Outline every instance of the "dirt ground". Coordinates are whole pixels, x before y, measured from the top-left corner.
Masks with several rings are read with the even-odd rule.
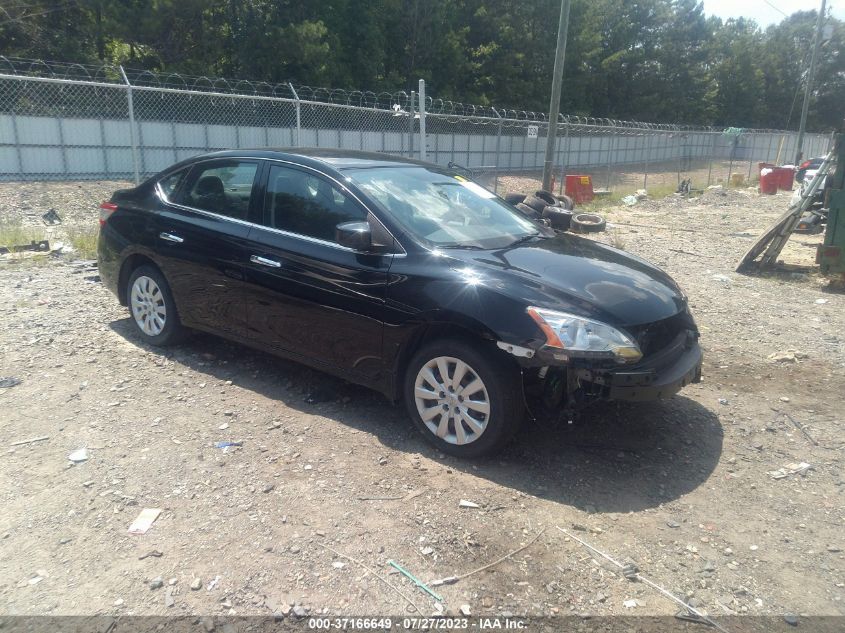
[[[702,332],[704,381],[661,403],[603,406],[574,424],[532,423],[502,455],[484,461],[461,461],[436,453],[413,430],[401,405],[317,372],[201,334],[168,351],[147,347],[134,336],[126,311],[98,281],[95,270],[74,265],[73,255],[0,262],[0,375],[20,378],[19,385],[0,389],[0,428],[5,449],[0,464],[0,615],[39,614],[63,615],[388,614],[441,613],[435,601],[387,565],[393,559],[424,581],[465,574],[528,544],[511,558],[453,584],[436,587],[444,613],[456,613],[466,604],[475,615],[674,615],[679,608],[644,583],[628,581],[611,565],[557,529],[564,529],[623,562],[634,561],[645,576],[715,617],[756,615],[783,616],[845,616],[845,521],[843,456],[845,417],[845,296],[825,290],[827,281],[811,271],[751,277],[733,273],[738,258],[789,203],[786,194],[766,198],[745,190],[713,190],[691,201],[674,198],[607,210],[609,230],[597,237],[664,267],[685,289]],[[0,215],[34,225],[51,206],[65,219],[51,239],[73,224],[95,225],[97,204],[116,183],[0,184]],[[819,238],[795,236],[785,257],[811,266]],[[163,511],[144,535],[128,534],[128,527],[144,507]],[[74,465],[67,456],[86,447],[88,460]],[[243,442],[239,448],[214,448],[224,441]],[[789,470],[804,461],[810,467],[799,474]],[[459,507],[461,499],[480,507]]]

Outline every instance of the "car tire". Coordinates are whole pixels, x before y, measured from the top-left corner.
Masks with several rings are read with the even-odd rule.
[[[524,408],[520,374],[517,366],[501,356],[498,350],[468,343],[455,339],[440,339],[425,345],[416,352],[406,367],[403,392],[408,411],[415,425],[429,443],[444,453],[463,458],[473,458],[493,454],[511,440],[520,427],[524,416]]]
[[[142,339],[147,343],[157,346],[168,346],[180,342],[185,337],[185,329],[181,323],[169,285],[161,272],[153,266],[143,265],[134,270],[129,277],[126,288],[127,303],[130,310],[130,319]]]
[[[594,233],[604,231],[606,228],[606,223],[605,219],[598,215],[594,214],[585,214],[577,214],[572,217],[571,223],[571,227],[573,231],[581,233]]]
[[[503,199],[508,203],[514,206],[524,201],[526,196],[524,194],[514,193],[506,193]]]

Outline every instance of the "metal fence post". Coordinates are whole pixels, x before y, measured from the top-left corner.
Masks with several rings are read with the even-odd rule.
[[[715,149],[717,134],[711,130],[710,134],[711,138],[711,143],[709,160],[708,177],[706,186],[709,187],[711,182],[712,174],[713,163],[715,155]]]
[[[127,87],[127,97],[130,133],[130,141],[132,150],[134,174],[134,180],[136,185],[140,184],[139,155],[139,150],[137,140],[137,133],[134,113],[133,96],[132,86],[121,64],[119,68],[121,75]]]
[[[290,89],[294,96],[295,101],[296,121],[296,145],[297,147],[301,146],[301,109],[300,100],[296,91],[291,83],[289,81],[288,85]]]
[[[408,110],[409,114],[409,129],[408,133],[409,137],[409,157],[413,159],[414,149],[413,137],[414,135],[414,120],[415,114],[414,110],[415,92],[411,90],[410,97],[410,101]]]
[[[679,186],[681,181],[682,163],[682,159],[684,151],[684,147],[683,136],[679,129],[676,133],[677,144],[676,142],[677,156],[676,164],[677,172],[677,183]]]
[[[613,159],[613,149],[616,136],[612,128],[608,126],[607,130],[608,134],[608,142],[607,159],[606,189],[611,192],[611,163]]]
[[[420,156],[420,160],[427,160],[426,126],[425,99],[425,81],[420,78],[418,88],[419,112],[420,120],[419,129],[420,147],[419,152]]]
[[[754,158],[756,152],[757,140],[756,134],[751,134],[752,141],[750,150],[749,155],[749,166],[747,180],[750,184]]]
[[[496,156],[494,174],[494,184],[493,188],[495,193],[498,193],[498,180],[499,174],[500,152],[500,147],[502,127],[503,124],[502,117],[494,108],[491,108],[498,119],[496,142],[496,151],[495,149]]]
[[[646,146],[644,172],[644,176],[643,189],[647,191],[647,186],[649,170],[650,155],[651,151],[652,143],[652,134],[646,134]]]
[[[731,179],[731,175],[738,145],[739,141],[739,136],[735,135],[731,145],[731,150],[728,171],[726,182],[726,188],[730,186]]]
[[[13,110],[11,114],[11,119],[13,138],[18,166],[18,172],[22,179],[24,174],[24,166],[22,154],[21,144],[19,140],[19,136],[17,120],[17,113]]]

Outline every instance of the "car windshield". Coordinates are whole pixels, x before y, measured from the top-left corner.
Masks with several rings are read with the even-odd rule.
[[[385,208],[397,222],[411,235],[428,246],[443,248],[471,248],[490,249],[501,248],[540,233],[536,226],[490,192],[465,177],[425,166],[408,165],[401,167],[388,167],[352,169],[345,172],[350,179]]]

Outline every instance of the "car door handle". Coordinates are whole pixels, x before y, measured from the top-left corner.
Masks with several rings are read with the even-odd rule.
[[[264,266],[274,268],[281,268],[282,264],[278,261],[271,259],[255,255],[253,255],[249,258],[251,262]]]
[[[165,232],[161,232],[158,237],[163,240],[175,243],[183,243],[184,239],[178,236]]]

